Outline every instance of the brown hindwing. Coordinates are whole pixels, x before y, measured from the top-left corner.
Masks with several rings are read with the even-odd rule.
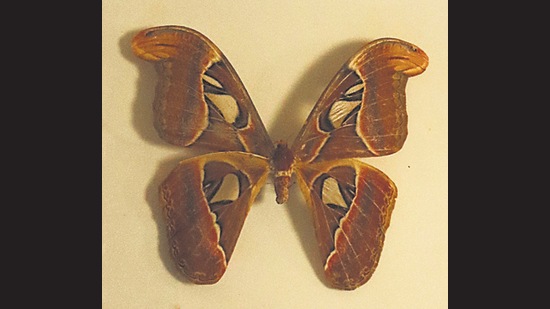
[[[182,161],[171,173],[160,187],[161,200],[168,225],[168,237],[172,254],[180,270],[194,282],[200,284],[211,284],[217,282],[223,275],[234,249],[245,219],[253,201],[263,185],[269,172],[269,163],[267,159],[250,153],[234,152],[227,152],[205,155]],[[236,193],[233,198],[218,197],[223,184],[232,174],[236,179]]]
[[[393,183],[385,174],[371,166],[352,159],[326,162],[301,166],[296,170],[300,187],[313,214],[315,231],[324,265],[325,274],[331,285],[340,289],[354,289],[363,284],[370,278],[378,263],[382,249],[386,229],[388,228],[397,193],[397,189]]]

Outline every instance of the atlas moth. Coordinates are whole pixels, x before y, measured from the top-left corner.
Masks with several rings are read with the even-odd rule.
[[[133,38],[132,49],[137,56],[154,64],[159,77],[154,102],[154,125],[160,137],[170,144],[186,147],[192,146],[207,149],[210,153],[181,161],[160,185],[160,198],[167,224],[170,251],[179,269],[195,284],[212,284],[218,282],[225,272],[251,205],[271,173],[278,203],[286,203],[293,173],[312,213],[314,229],[327,281],[335,288],[349,290],[354,289],[368,281],[377,267],[397,195],[397,187],[383,172],[356,159],[389,155],[401,149],[407,136],[407,116],[405,102],[405,89],[408,78],[423,73],[428,64],[428,56],[415,45],[393,38],[377,39],[366,44],[342,66],[323,92],[293,143],[272,142],[241,80],[228,60],[216,45],[199,32],[183,26],[161,26],[143,30]],[[229,191],[221,187],[233,187]]]

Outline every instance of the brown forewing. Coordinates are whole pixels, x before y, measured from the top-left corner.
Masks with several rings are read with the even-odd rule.
[[[162,184],[160,188],[161,199],[168,226],[168,235],[171,252],[180,270],[194,282],[201,284],[211,284],[217,282],[224,273],[249,210],[252,203],[264,183],[269,171],[269,164],[267,159],[249,153],[235,152],[227,152],[205,155],[182,161],[170,174]],[[237,175],[239,179],[238,198],[232,201],[224,201],[224,203],[209,203],[217,188],[212,189],[212,185],[221,183],[224,177],[231,173]]]
[[[292,147],[298,159],[304,162],[360,157],[380,156],[394,153],[402,147],[407,135],[407,115],[405,105],[405,87],[408,78],[422,73],[428,65],[428,57],[421,49],[409,43],[396,39],[380,39],[371,42],[364,47],[345,64],[329,84],[318,101],[300,132]]]
[[[371,166],[356,160],[339,160],[329,162],[301,165],[296,170],[300,187],[313,214],[315,232],[323,263],[325,275],[332,286],[341,289],[354,289],[368,281],[377,266],[382,249],[386,229],[388,228],[397,193],[397,189],[393,183],[385,174]],[[328,177],[334,178],[338,183],[340,189],[339,194],[346,195],[341,199],[350,203],[342,207],[336,207],[325,202],[321,193],[320,181]]]
[[[225,56],[207,37],[192,29],[179,26],[163,26],[146,29],[138,33],[132,41],[132,48],[136,55],[155,64],[159,77],[154,103],[155,127],[161,138],[172,144],[183,146],[197,145],[213,151],[245,151],[267,156],[272,152],[273,145],[261,120],[242,82]],[[215,94],[227,99],[216,102],[207,97]],[[237,115],[231,116],[223,111],[228,111]],[[211,87],[206,81],[211,81],[215,87]]]

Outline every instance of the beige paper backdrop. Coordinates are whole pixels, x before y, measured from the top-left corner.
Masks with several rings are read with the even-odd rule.
[[[447,151],[448,71],[447,2],[431,0],[403,1],[302,1],[288,0],[266,1],[218,1],[112,0],[103,2],[102,64],[103,82],[102,158],[103,162],[102,300],[105,308],[447,308],[448,294],[448,229]],[[228,57],[246,86],[272,138],[292,141],[319,95],[340,66],[365,42],[382,37],[396,37],[418,45],[430,56],[430,65],[424,74],[410,79],[407,87],[409,122],[409,136],[402,150],[391,156],[365,160],[390,176],[398,187],[399,194],[379,266],[369,282],[355,291],[340,291],[329,288],[323,283],[311,219],[297,185],[293,186],[289,202],[284,205],[276,204],[272,184],[268,183],[251,209],[226,273],[219,283],[211,286],[197,286],[187,282],[178,274],[168,254],[164,222],[158,205],[157,187],[178,161],[193,155],[190,151],[169,145],[157,137],[153,127],[151,105],[154,95],[156,73],[152,66],[135,58],[129,47],[132,36],[143,28],[167,24],[184,25],[196,29],[210,38]]]

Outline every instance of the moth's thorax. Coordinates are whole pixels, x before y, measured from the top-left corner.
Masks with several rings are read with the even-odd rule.
[[[282,142],[277,142],[275,148],[271,157],[271,165],[274,177],[274,181],[275,191],[277,196],[276,200],[279,205],[287,201],[291,177],[293,170],[295,159],[293,153],[286,143]]]

